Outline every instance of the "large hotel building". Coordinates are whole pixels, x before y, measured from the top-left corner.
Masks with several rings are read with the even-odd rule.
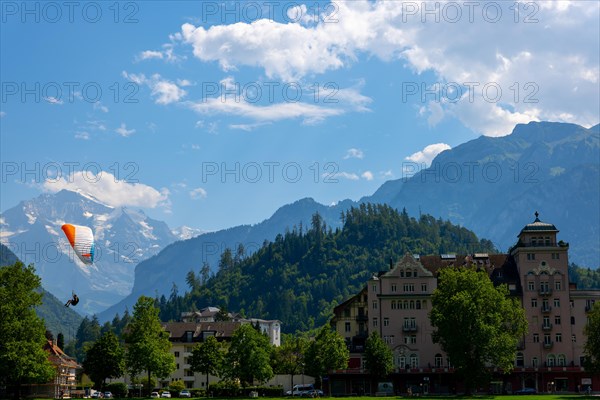
[[[377,392],[376,382],[383,379],[373,379],[364,369],[364,347],[367,336],[374,331],[386,342],[393,353],[395,369],[386,379],[397,394],[417,391],[431,393],[450,393],[461,390],[461,383],[454,376],[452,363],[431,336],[433,329],[430,323],[431,297],[437,286],[437,274],[440,268],[470,264],[486,270],[494,284],[507,284],[511,295],[521,299],[528,323],[528,332],[516,350],[514,371],[508,375],[491,368],[493,378],[489,385],[479,389],[494,392],[512,392],[525,387],[534,388],[539,392],[574,392],[586,390],[590,385],[593,391],[600,391],[600,376],[589,373],[583,366],[585,337],[583,331],[587,321],[587,315],[595,301],[600,301],[600,290],[579,290],[568,280],[568,243],[557,240],[558,229],[552,224],[541,222],[536,212],[536,219],[520,231],[517,243],[505,254],[488,254],[421,256],[407,255],[397,262],[390,262],[389,269],[371,277],[360,292],[335,308],[331,324],[346,341],[351,354],[348,369],[334,372],[328,377],[332,394],[357,394]]]

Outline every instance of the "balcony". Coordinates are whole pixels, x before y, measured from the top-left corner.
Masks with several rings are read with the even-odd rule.
[[[541,309],[542,313],[547,313],[551,312],[552,308],[551,306],[547,305],[543,305]]]
[[[403,325],[403,332],[416,332],[417,330],[417,326],[415,325]]]
[[[548,296],[552,295],[552,289],[548,288],[543,288],[538,290],[538,294],[541,296]]]
[[[544,342],[543,345],[544,349],[551,349],[553,346],[553,342]]]
[[[542,329],[545,331],[551,330],[552,329],[552,325],[553,324],[550,323],[542,325]]]

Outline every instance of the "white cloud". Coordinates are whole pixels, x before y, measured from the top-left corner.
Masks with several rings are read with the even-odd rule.
[[[90,135],[88,132],[84,131],[78,131],[77,133],[76,131],[75,138],[78,139],[84,140],[88,140],[90,139]]]
[[[187,92],[179,87],[176,83],[170,81],[162,78],[159,74],[155,74],[148,78],[143,74],[130,74],[123,70],[123,76],[126,78],[139,85],[147,85],[151,90],[152,97],[155,97],[155,103],[165,105],[180,101],[183,97],[187,96]],[[190,81],[183,80],[187,85]]]
[[[6,116],[7,115],[6,112],[2,111],[0,111],[0,118],[2,118]]]
[[[364,154],[362,150],[355,148],[350,148],[349,150],[348,148],[346,155],[342,158],[346,159],[353,158],[362,159],[364,158]]]
[[[390,170],[386,170],[388,171],[381,171],[379,172],[379,176],[383,179],[393,179],[394,177],[394,175],[392,171]]]
[[[368,181],[372,181],[374,178],[373,173],[370,171],[365,171],[361,176],[362,178],[367,180]]]
[[[116,129],[115,128],[115,132],[124,137],[130,136],[131,135],[135,133],[137,131],[134,129],[127,129],[127,127],[125,123],[121,123],[120,127]]]
[[[105,113],[108,113],[109,111],[108,107],[102,105],[100,101],[93,103],[93,109],[95,110],[99,110]]]
[[[427,146],[422,150],[411,155],[404,159],[415,163],[422,163],[429,166],[434,158],[440,153],[445,150],[451,149],[451,147],[444,143],[435,143]]]
[[[204,62],[217,62],[225,72],[245,66],[262,68],[267,77],[290,81],[349,67],[362,57],[374,56],[386,61],[401,63],[416,73],[433,72],[441,84],[474,82],[478,84],[472,102],[468,95],[455,104],[442,99],[423,106],[429,111],[423,115],[431,127],[450,115],[475,131],[493,136],[508,134],[515,122],[569,118],[573,122],[587,126],[598,123],[599,53],[591,50],[599,47],[600,28],[598,23],[600,3],[583,1],[535,2],[539,9],[524,2],[516,3],[519,13],[515,14],[515,2],[494,2],[502,11],[500,20],[492,22],[480,3],[470,4],[471,10],[462,2],[410,2],[417,12],[409,12],[405,2],[356,0],[349,2],[334,2],[336,23],[302,19],[298,22],[278,22],[262,19],[247,23],[240,22],[227,25],[214,25],[207,28],[186,23],[177,38],[190,45],[196,58]],[[498,85],[503,91],[499,101],[489,101],[481,89],[489,83]],[[462,11],[458,21],[448,21],[457,7]],[[295,15],[306,11],[301,5],[287,10]],[[425,13],[426,9],[439,9],[438,22],[435,15]]]
[[[141,52],[139,56],[138,57],[139,60],[156,59],[163,59],[164,56],[162,52],[158,51],[157,51],[148,50]]]
[[[53,105],[63,105],[64,103],[65,102],[61,99],[55,97],[49,96],[50,97],[45,97],[44,100]]]
[[[259,123],[247,124],[230,124],[229,127],[231,129],[237,129],[245,131],[250,132],[258,128],[266,125],[270,125],[270,123],[266,122],[257,122]]]
[[[359,176],[358,175],[354,173],[342,172],[337,172],[333,173],[323,173],[322,176],[325,179],[331,182],[335,182],[338,178],[341,179],[351,180],[355,181],[359,180]]]
[[[207,197],[207,193],[206,190],[200,187],[190,191],[190,196],[191,198],[196,200],[205,198]]]
[[[57,180],[46,180],[42,186],[43,190],[54,193],[64,189],[75,191],[81,191],[92,195],[102,202],[111,206],[117,207],[126,206],[134,206],[152,208],[169,206],[169,193],[167,189],[163,189],[159,191],[147,185],[139,183],[129,183],[124,180],[118,180],[115,176],[108,172],[103,171],[97,174],[93,171],[77,171],[68,176],[62,177]]]
[[[205,100],[197,102],[186,102],[187,106],[198,113],[205,114],[221,114],[241,116],[258,121],[278,121],[286,119],[291,119],[302,118],[304,124],[314,124],[322,122],[326,118],[343,114],[344,109],[322,107],[312,104],[298,102],[294,103],[288,102],[272,104],[264,106],[253,104],[243,100],[235,101],[235,99],[227,98],[225,102],[220,98],[209,98]]]

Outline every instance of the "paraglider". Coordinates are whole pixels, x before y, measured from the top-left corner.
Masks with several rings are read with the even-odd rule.
[[[93,263],[95,246],[93,234],[92,230],[89,227],[69,224],[65,224],[61,227],[70,244],[78,257],[84,264],[89,265]],[[78,304],[79,300],[78,296],[73,291],[72,298],[66,302],[65,306],[68,307],[72,304],[74,306]]]
[[[74,306],[78,304],[79,300],[78,296],[74,293],[72,295],[72,299],[70,299],[66,302],[65,307],[69,307],[69,305],[73,305]]]
[[[62,229],[79,259],[85,264],[89,265],[93,263],[94,255],[94,249],[95,247],[93,233],[89,227],[69,224],[62,225]]]

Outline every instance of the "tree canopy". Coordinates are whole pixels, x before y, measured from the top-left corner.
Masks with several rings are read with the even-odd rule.
[[[586,356],[586,367],[595,372],[600,372],[600,302],[595,302],[589,314],[587,323],[584,329],[584,333],[586,336],[585,352]]]
[[[48,353],[42,348],[47,341],[45,334],[46,329],[42,320],[36,316],[34,306],[41,304],[41,294],[37,291],[40,286],[41,279],[36,274],[33,265],[25,267],[22,262],[18,261],[11,265],[0,267],[0,386],[7,385],[13,385],[17,386],[16,394],[19,395],[18,387],[25,383],[45,383],[53,378],[55,371],[48,359]]]
[[[321,378],[331,370],[348,368],[349,352],[344,339],[337,332],[332,330],[327,324],[318,331],[314,341],[311,342],[306,353],[306,373],[317,378],[318,383],[321,384]]]
[[[394,370],[393,353],[381,338],[377,332],[372,332],[365,343],[365,353],[364,353],[366,368],[372,375],[383,378],[390,374]]]
[[[486,367],[489,362],[509,374],[513,368],[517,346],[527,331],[527,324],[524,311],[518,299],[509,297],[509,291],[505,285],[495,287],[485,272],[466,267],[442,269],[439,276],[437,289],[433,293],[430,317],[434,331],[432,336],[435,343],[440,343],[442,348],[448,355],[457,372],[464,380],[467,393],[479,382],[487,376],[488,371]]]
[[[209,374],[220,376],[223,367],[224,355],[223,347],[214,336],[209,336],[205,341],[194,346],[191,357],[189,359],[190,368],[192,371],[206,374],[206,387],[208,390],[209,380]]]
[[[90,377],[95,384],[96,388],[103,389],[107,378],[116,378],[122,376],[125,370],[124,350],[121,346],[118,339],[111,330],[101,336],[86,352],[86,356],[83,365],[84,370]]]
[[[272,347],[267,336],[257,330],[250,324],[244,324],[235,330],[227,353],[225,357],[225,377],[239,380],[244,387],[248,384],[252,384],[255,379],[263,382],[273,377],[273,371],[270,363]]]
[[[151,297],[140,296],[134,307],[133,317],[127,328],[125,335],[125,341],[127,345],[126,360],[126,367],[134,376],[143,371],[147,372],[148,382],[154,373],[157,377],[165,377],[175,370],[175,360],[173,354],[170,353],[171,344],[168,338],[168,333],[163,330],[159,317],[159,310],[154,305],[154,301]]]

